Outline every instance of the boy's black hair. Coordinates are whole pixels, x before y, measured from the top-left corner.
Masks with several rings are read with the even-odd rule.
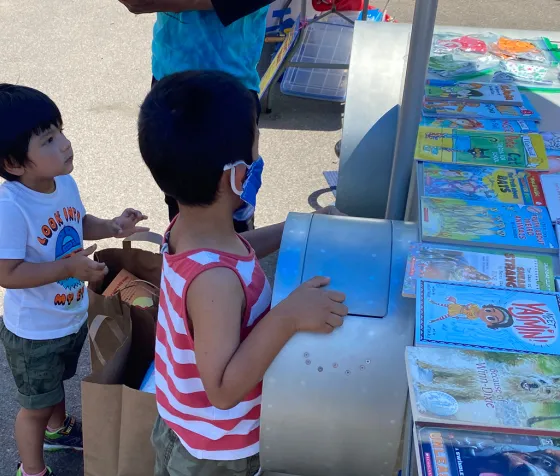
[[[47,95],[33,88],[5,83],[0,83],[0,122],[1,126],[0,131],[0,176],[9,181],[17,181],[19,177],[9,173],[6,169],[7,163],[17,166],[24,166],[29,162],[28,153],[29,144],[33,135],[37,135],[47,130],[52,126],[62,127],[62,119],[61,114],[57,106]]]
[[[147,96],[140,109],[138,125],[139,144],[142,157],[162,191],[182,204],[190,206],[203,206],[212,204],[216,199],[219,183],[225,165],[241,160],[251,165],[253,145],[256,131],[256,103],[253,94],[236,79],[227,73],[210,71],[194,71],[172,74],[158,82]]]

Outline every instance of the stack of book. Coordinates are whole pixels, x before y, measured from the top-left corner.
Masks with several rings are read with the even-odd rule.
[[[560,296],[557,287],[560,210],[560,133],[539,131],[539,114],[513,84],[427,80],[423,115],[416,148],[420,235],[422,241],[410,247],[403,289],[405,297],[416,297],[416,347],[407,348],[406,356],[419,472],[423,475],[467,476],[560,475]]]

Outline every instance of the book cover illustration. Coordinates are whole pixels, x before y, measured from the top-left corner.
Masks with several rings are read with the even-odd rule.
[[[548,256],[509,252],[498,250],[489,250],[483,253],[479,251],[447,247],[435,246],[428,243],[413,243],[410,247],[403,286],[402,294],[406,297],[416,297],[416,286],[419,279],[435,280],[467,283],[476,285],[534,289],[541,290],[555,291],[554,271],[552,258]]]
[[[500,430],[523,430],[527,434],[545,434],[560,433],[560,360],[557,356],[536,355],[519,355],[497,352],[486,352],[430,347],[407,347],[405,352],[413,419],[423,427],[432,423],[438,425]]]
[[[538,134],[498,133],[494,132],[424,127],[420,127],[414,156],[418,160],[445,163],[454,163],[468,165],[504,167],[523,169],[542,170],[548,170],[548,162],[543,138]]]
[[[560,223],[560,174],[542,174],[540,178],[544,195],[551,220],[555,223]]]
[[[428,100],[451,101],[464,101],[473,100],[481,103],[504,104],[516,106],[523,106],[523,100],[518,88],[514,84],[498,83],[471,82],[436,79],[430,79],[426,81],[425,90],[425,96]]]
[[[443,164],[424,162],[419,168],[419,175],[423,181],[419,187],[421,195],[432,197],[453,198],[475,201],[497,201],[495,202],[545,206],[545,202],[539,174],[534,172],[503,168],[467,166],[462,166],[455,164]]]
[[[460,199],[425,197],[421,197],[420,219],[422,240],[430,242],[497,247],[525,250],[531,250],[554,253],[558,250],[558,243],[553,225],[545,207],[489,202],[473,202]]]
[[[422,476],[541,476],[554,476],[560,474],[560,439],[552,437],[502,433],[448,428],[424,427],[416,430],[419,471]]]
[[[515,133],[530,132],[538,132],[537,124],[533,121],[517,120],[484,119],[468,118],[458,118],[450,117],[446,118],[438,117],[423,117],[420,122],[420,126],[436,127],[443,128],[478,130]]]
[[[509,288],[490,288],[466,284],[419,280],[417,284],[417,308],[416,344],[457,347],[496,351],[525,353],[560,354],[560,342],[558,338],[558,321],[560,317],[559,301],[560,295],[554,292]]]
[[[427,117],[444,117],[467,118],[493,119],[502,120],[516,120],[521,119],[539,122],[542,117],[532,105],[526,96],[523,95],[523,106],[501,105],[471,101],[465,102],[443,101],[430,101],[425,98],[423,104],[423,115]]]
[[[542,132],[540,133],[543,138],[547,154],[559,156],[560,154],[560,132]]]

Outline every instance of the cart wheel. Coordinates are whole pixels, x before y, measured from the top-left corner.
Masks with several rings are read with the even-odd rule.
[[[340,158],[341,142],[341,140],[337,141],[334,147],[334,150],[337,157]]]

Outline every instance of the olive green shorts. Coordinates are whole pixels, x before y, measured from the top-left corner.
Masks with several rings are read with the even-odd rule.
[[[19,337],[6,328],[1,318],[0,321],[0,338],[5,348],[6,356],[18,390],[18,401],[23,408],[30,409],[40,409],[53,406],[61,402],[64,398],[64,392],[63,381],[71,378],[75,375],[78,361],[87,333],[87,324],[83,325],[77,333],[57,339],[41,340],[32,340]]]
[[[152,435],[152,442],[156,453],[155,476],[258,476],[260,469],[259,454],[240,460],[228,461],[201,460],[191,456],[181,443],[177,436],[158,415]]]

